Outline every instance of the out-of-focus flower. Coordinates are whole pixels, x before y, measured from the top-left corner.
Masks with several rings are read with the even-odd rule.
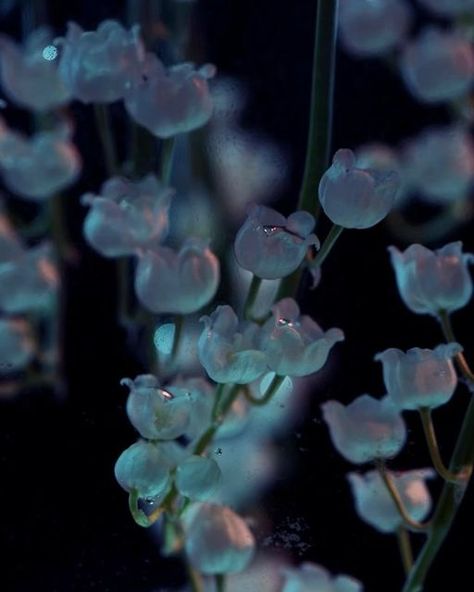
[[[276,303],[272,308],[272,316],[264,323],[259,336],[259,344],[267,359],[268,367],[277,374],[284,376],[306,376],[320,370],[326,361],[330,350],[336,343],[345,339],[341,329],[331,329],[325,332],[320,328],[318,324],[307,315],[300,316],[299,307],[293,298],[286,298]]]
[[[446,245],[440,249],[432,251],[421,245],[415,244],[410,246],[403,252],[392,246],[389,249],[400,295],[406,306],[412,311],[419,314],[431,314],[436,315],[442,310],[449,312],[465,307],[472,294],[472,281],[467,269],[467,264],[474,262],[474,255],[462,254],[462,243],[458,241]]]
[[[154,175],[149,174],[140,181],[134,182],[118,177],[113,177],[103,184],[99,195],[88,193],[82,197],[82,203],[91,206],[84,223],[84,233],[87,240],[98,252],[107,257],[115,257],[135,254],[138,249],[151,249],[155,247],[166,238],[169,224],[168,211],[173,190],[162,185]]]
[[[212,114],[213,104],[207,81],[214,76],[215,72],[214,66],[207,64],[196,70],[191,63],[185,63],[174,66],[167,70],[155,55],[148,53],[141,69],[141,78],[133,83],[128,90],[125,97],[125,106],[131,117],[138,123],[146,128],[153,134],[161,138],[167,138],[196,129],[207,123]]]
[[[474,9],[474,0],[420,0],[418,1],[436,14],[441,16],[452,17],[460,15],[472,13]]]
[[[304,562],[297,568],[284,569],[283,572],[285,578],[285,582],[281,592],[362,592],[363,588],[361,583],[352,577],[344,575],[332,576],[325,568],[310,562]]]
[[[403,155],[404,169],[409,184],[428,200],[437,203],[443,203],[462,198],[466,196],[474,179],[474,145],[469,133],[459,127],[446,127],[427,130],[406,145]]]
[[[360,518],[381,532],[386,533],[395,532],[403,524],[403,519],[378,471],[369,471],[363,475],[356,473],[349,473],[348,478],[355,501],[356,510]],[[404,506],[410,517],[417,522],[425,519],[431,510],[432,502],[425,480],[435,477],[434,469],[422,469],[397,473],[388,472],[389,477],[398,491]]]
[[[147,499],[155,499],[164,494],[168,487],[170,480],[170,467],[159,446],[152,443],[140,440],[125,450],[119,457],[114,468],[115,476],[118,482],[123,489],[129,492],[136,490],[140,498]]]
[[[404,40],[411,22],[411,9],[405,0],[342,0],[340,5],[339,20],[342,41],[347,51],[358,56],[379,56],[385,54],[397,46]]]
[[[237,261],[243,268],[253,272],[256,276],[266,279],[276,279],[284,277],[296,270],[303,260],[310,245],[319,245],[318,239],[312,232],[315,222],[313,216],[306,211],[299,211],[292,214],[287,218],[270,208],[263,206],[254,206],[251,210],[246,221],[237,233],[234,245],[234,250]]]
[[[176,485],[179,492],[190,499],[203,502],[208,500],[218,487],[221,476],[220,468],[214,459],[195,455],[191,455],[178,466],[176,472]]]
[[[53,131],[37,133],[29,139],[17,132],[11,131],[0,119],[0,169],[4,182],[8,189],[26,199],[40,201],[45,199],[75,182],[81,170],[81,158],[73,143],[69,139],[70,131],[62,127]]]
[[[62,79],[74,98],[78,99],[85,103],[95,102],[100,103],[109,103],[123,98],[125,92],[139,76],[140,69],[144,58],[144,49],[139,36],[139,26],[135,25],[130,31],[126,31],[116,20],[104,20],[95,31],[84,31],[80,26],[73,22],[69,22],[66,37],[56,40],[62,47],[58,71]]]
[[[220,274],[219,261],[203,241],[190,238],[177,252],[170,248],[164,247],[146,251],[140,254],[135,277],[135,290],[138,298],[145,307],[155,313],[168,313],[189,314],[198,310],[204,306],[213,298],[218,286]]]
[[[201,572],[205,574],[218,574],[233,573],[243,571],[251,561],[255,551],[255,540],[244,520],[229,507],[206,503],[197,505],[189,511],[185,519],[185,549],[192,565]]]
[[[333,400],[327,402],[322,405],[324,419],[328,425],[332,441],[335,447],[342,456],[351,462],[359,464],[380,458],[391,458],[399,452],[405,443],[406,439],[406,427],[398,409],[388,395],[379,401],[368,395],[362,395],[347,406]]]
[[[15,42],[5,35],[0,35],[0,73],[3,90],[10,100],[19,106],[38,111],[45,111],[54,109],[66,103],[70,97],[70,93],[66,88],[58,74],[57,67],[57,48],[53,45],[51,32],[46,28],[40,28],[33,32],[27,39],[22,49]]]
[[[260,328],[256,323],[246,322],[240,327],[237,316],[229,305],[218,306],[212,314],[201,318],[205,325],[198,342],[198,353],[200,361],[211,379],[219,383],[229,383],[246,384],[253,381],[263,374],[267,367],[266,356],[257,345],[257,341]]]
[[[443,31],[429,26],[417,38],[407,44],[402,55],[401,66],[402,75],[409,89],[416,98],[421,101],[431,103],[453,100],[461,96],[468,91],[474,81],[474,52],[468,39],[452,31]]]
[[[35,311],[43,312],[48,310],[53,304],[59,279],[56,265],[53,261],[51,244],[45,242],[36,247],[23,251],[13,259],[0,263],[0,309],[5,312],[13,314]]]
[[[361,169],[356,167],[355,156],[351,150],[345,149],[339,149],[334,156],[332,166],[324,173],[319,186],[319,197],[323,210],[333,223],[348,228],[364,229],[373,226],[379,222],[386,216],[393,206],[400,183],[398,174],[394,171],[385,171],[373,169]]]
[[[27,366],[35,354],[36,346],[30,325],[25,320],[15,319],[0,319],[0,374],[6,373],[19,370]]]
[[[457,376],[453,365],[452,358],[463,349],[458,343],[441,344],[433,350],[416,348],[412,348],[405,353],[395,348],[391,348],[376,355],[375,359],[382,362],[385,385],[391,399],[400,409],[415,409],[423,407],[435,408],[447,402],[452,397],[457,385]]]
[[[406,197],[406,187],[405,172],[397,152],[391,147],[387,145],[379,143],[370,143],[359,146],[355,152],[355,167],[359,169],[368,170],[374,170],[384,174],[388,174],[395,170],[399,178],[399,185],[395,199],[395,205],[400,205]]]
[[[133,380],[127,378],[121,379],[121,384],[126,386],[131,390],[127,402],[127,413],[131,423],[144,438],[151,439],[174,439],[184,434],[189,423],[191,410],[191,406],[187,391],[177,387],[169,386],[165,389],[160,388],[158,380],[152,375],[139,375]]]

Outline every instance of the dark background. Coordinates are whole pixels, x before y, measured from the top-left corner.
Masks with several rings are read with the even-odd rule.
[[[83,244],[80,233],[83,210],[72,197],[68,206],[68,226],[84,254],[80,266],[65,269],[66,316],[65,367],[68,395],[60,399],[47,389],[35,389],[0,403],[1,542],[4,546],[0,585],[9,592],[46,591],[157,592],[185,581],[179,561],[160,560],[157,545],[148,532],[135,525],[129,516],[126,497],[113,478],[113,465],[120,452],[136,438],[124,411],[126,393],[119,386],[119,379],[145,370],[136,354],[127,349],[126,336],[116,325],[115,263],[102,259]],[[388,245],[406,246],[393,237],[384,223],[369,230],[344,233],[325,266],[321,284],[315,292],[304,292],[303,307],[325,327],[340,326],[347,335],[322,389],[312,394],[311,408],[277,448],[294,468],[288,479],[272,489],[257,504],[267,510],[276,528],[287,519],[305,519],[307,550],[295,559],[319,562],[332,571],[351,574],[364,581],[367,592],[394,592],[401,587],[402,575],[395,537],[378,534],[355,516],[345,474],[353,468],[333,451],[325,425],[317,422],[320,403],[331,397],[346,403],[362,393],[383,394],[382,370],[372,357],[387,348],[434,347],[443,339],[434,319],[411,314],[399,300],[386,249]],[[203,58],[216,64],[220,73],[241,77],[249,91],[249,101],[241,119],[242,128],[266,133],[285,149],[290,163],[290,181],[277,198],[282,211],[289,214],[295,204],[304,163],[307,129],[315,5],[313,0],[199,0],[195,16]],[[395,73],[379,60],[354,60],[340,49],[337,59],[333,146],[353,148],[370,140],[396,144],[430,124],[446,122],[450,119],[445,107],[425,107],[410,97]],[[465,589],[471,577],[470,539],[474,502],[472,490],[466,495],[461,511],[425,586],[428,592],[442,590],[448,577],[453,589]],[[86,29],[94,29],[103,18],[122,18],[123,2],[82,0],[65,3],[47,2],[48,21],[60,35],[67,20],[75,20]],[[83,177],[71,195],[79,196],[105,179],[89,108],[73,104],[73,112],[78,121],[77,141],[85,160]],[[444,456],[448,458],[469,395],[461,385],[452,403],[434,413]],[[410,428],[409,443],[392,467],[401,469],[427,466],[429,461],[417,418],[407,417]],[[472,303],[453,317],[458,340],[464,345],[468,360],[474,353],[471,323],[473,308]],[[468,251],[474,251],[472,224],[466,224],[432,248],[460,238]],[[20,29],[19,9],[14,9],[1,23],[1,30],[18,37]],[[421,218],[431,211],[415,204],[412,214]],[[427,15],[418,9],[415,29],[427,21]],[[11,111],[6,118],[22,123],[22,112]],[[317,235],[325,236],[325,224]]]

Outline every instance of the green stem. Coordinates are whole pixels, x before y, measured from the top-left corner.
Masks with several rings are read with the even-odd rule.
[[[286,377],[285,376],[275,375],[267,388],[264,394],[261,398],[257,398],[253,397],[248,389],[244,389],[245,396],[253,405],[258,406],[262,406],[266,404],[276,393]]]
[[[191,566],[187,561],[186,564],[186,569],[188,576],[192,592],[204,592],[204,588],[202,578],[200,574],[193,568]]]
[[[172,347],[170,355],[170,365],[173,367],[176,362],[177,355],[178,353],[181,340],[183,334],[184,322],[184,316],[180,314],[176,316],[174,325],[175,329],[174,331]]]
[[[409,532],[403,527],[399,527],[397,530],[397,539],[400,553],[405,574],[408,575],[413,565],[413,555],[411,545]]]
[[[223,574],[216,574],[215,578],[216,588],[216,592],[225,592],[226,584],[225,575]]]
[[[106,104],[94,104],[94,110],[97,128],[105,157],[106,169],[109,176],[117,174],[118,170],[114,139],[113,138],[109,114],[108,108]]]
[[[449,314],[445,309],[438,312],[438,318],[441,324],[442,331],[447,342],[453,343],[457,342],[455,337]],[[474,374],[471,370],[462,352],[460,352],[454,356],[459,369],[465,379],[469,383],[474,384]]]
[[[332,249],[334,245],[344,229],[343,227],[334,224],[331,228],[323,243],[314,260],[310,263],[310,267],[314,269],[315,268],[320,267],[327,257]]]
[[[244,318],[251,321],[252,315],[252,310],[256,301],[259,290],[262,283],[262,279],[253,274],[244,305]]]
[[[173,137],[162,140],[161,150],[160,165],[160,173],[161,181],[167,186],[170,182],[172,171],[173,159],[175,144],[175,139],[176,138]]]
[[[132,516],[136,523],[141,526],[146,528],[150,526],[151,523],[146,515],[138,506],[139,497],[137,489],[132,489],[129,494],[129,508]]]

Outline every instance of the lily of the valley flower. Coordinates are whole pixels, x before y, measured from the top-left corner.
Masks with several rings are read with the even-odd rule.
[[[361,583],[352,577],[344,575],[333,576],[324,568],[316,564],[309,562],[304,562],[297,568],[285,568],[283,571],[285,582],[281,592],[362,592],[363,588]]]
[[[401,409],[434,408],[446,403],[452,397],[457,385],[457,377],[452,360],[455,355],[463,350],[458,343],[441,344],[433,350],[416,348],[412,348],[405,353],[395,348],[391,348],[376,355],[375,359],[382,362],[384,381],[388,393],[395,404]]]
[[[179,464],[176,471],[176,485],[178,490],[182,495],[187,497],[194,501],[199,501],[203,502],[209,500],[217,489],[221,478],[221,472],[217,463],[214,459],[196,455],[192,455]]]
[[[99,195],[85,194],[82,199],[82,203],[91,206],[84,223],[84,233],[87,240],[98,252],[107,257],[115,257],[135,254],[138,249],[151,249],[159,244],[167,237],[169,223],[168,211],[173,190],[162,185],[154,175],[150,174],[139,181],[133,182],[124,178],[114,177],[105,182],[102,187]]]
[[[458,241],[446,245],[440,249],[433,251],[419,244],[414,244],[408,247],[404,252],[400,252],[396,247],[390,246],[389,250],[399,292],[402,299],[407,307],[415,313],[436,315],[442,310],[449,312],[457,310],[465,306],[471,297],[473,288],[471,278],[467,269],[467,264],[474,261],[474,255],[462,253],[462,243]]]

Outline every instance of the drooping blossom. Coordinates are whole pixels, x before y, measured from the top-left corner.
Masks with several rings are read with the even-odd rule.
[[[285,568],[283,571],[285,581],[281,592],[363,592],[363,586],[359,581],[352,577],[344,575],[333,576],[324,568],[312,562],[304,562],[297,568]]]
[[[208,501],[216,490],[221,479],[221,471],[216,461],[212,458],[195,455],[191,455],[180,464],[178,466],[176,470],[176,487],[181,494],[195,501]]]

